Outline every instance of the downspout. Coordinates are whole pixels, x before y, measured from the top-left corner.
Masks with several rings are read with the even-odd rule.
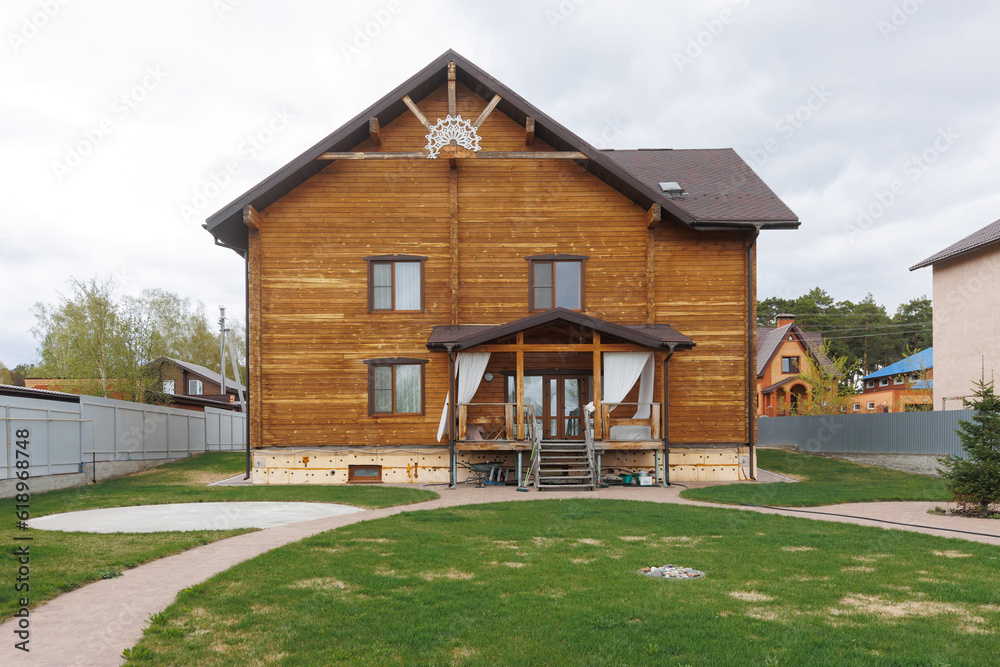
[[[756,327],[755,316],[754,264],[753,260],[756,240],[761,229],[755,225],[747,250],[747,273],[748,303],[747,336],[748,362],[747,366],[748,430],[748,441],[750,478],[756,481],[756,461],[754,428],[756,415],[754,406],[756,369],[754,343],[754,336]]]
[[[668,362],[672,355],[675,347],[671,344],[663,361],[663,425],[662,436],[664,456],[664,478],[667,487],[671,486],[670,482],[669,461],[670,446],[669,437],[669,396],[668,389],[669,385]]]
[[[449,472],[450,476],[449,489],[455,489],[457,473],[456,468],[456,441],[454,432],[455,428],[455,359],[453,351],[455,343],[446,343],[445,346],[447,350],[449,361],[449,398],[448,402],[449,424],[448,430],[449,436]]]
[[[250,323],[249,256],[249,250],[244,254],[245,264],[245,339],[247,378],[245,386],[247,390],[247,399],[244,405],[246,456],[246,471],[244,479],[251,479],[252,459],[250,437],[250,417],[251,405],[250,394],[252,390],[250,380]],[[234,368],[234,373],[237,377],[237,381],[242,380],[239,376],[238,368]]]

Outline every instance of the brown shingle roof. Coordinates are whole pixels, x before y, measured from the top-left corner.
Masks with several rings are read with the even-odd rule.
[[[690,213],[697,222],[762,223],[793,223],[798,227],[798,218],[731,148],[717,149],[668,149],[608,150],[603,152],[651,188],[659,189],[659,182],[676,181],[686,193],[671,199],[674,203]]]
[[[821,366],[826,372],[838,377],[840,373],[829,358],[822,350],[822,337],[821,333],[804,332],[796,324],[788,324],[781,327],[772,328],[762,327],[757,327],[757,344],[756,365],[757,377],[762,377],[766,368],[784,340],[791,334],[796,335],[802,342],[808,352]]]
[[[915,265],[908,270],[912,271],[963,254],[967,253],[990,244],[1000,241],[1000,220],[997,220]]]
[[[435,326],[426,344],[428,349],[438,351],[446,350],[446,345],[453,345],[454,350],[468,349],[493,340],[558,320],[582,326],[614,336],[626,341],[649,347],[663,349],[670,348],[691,349],[695,344],[692,339],[678,332],[666,324],[642,325],[622,325],[608,322],[592,316],[562,308],[554,308],[506,323],[497,325],[477,325]]]

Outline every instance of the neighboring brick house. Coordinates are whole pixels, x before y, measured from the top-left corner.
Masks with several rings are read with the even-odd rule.
[[[862,378],[862,392],[855,396],[853,402],[844,408],[844,411],[862,413],[885,412],[923,411],[932,409],[933,369],[933,348],[928,348]]]
[[[910,268],[911,271],[928,266],[933,266],[933,336],[935,351],[935,380],[933,390],[933,405],[936,410],[963,408],[960,399],[973,394],[973,383],[981,379],[993,380],[1000,369],[1000,220],[997,220]]]
[[[777,314],[775,328],[757,327],[756,380],[757,416],[786,416],[797,413],[799,403],[811,395],[812,388],[808,381],[800,377],[800,373],[806,370],[805,363],[810,360],[818,364],[831,375],[839,375],[834,365],[822,350],[822,334],[805,332],[795,324],[795,316],[791,314]]]
[[[239,391],[247,392],[245,386],[227,376],[225,394],[221,390],[222,378],[221,374],[199,365],[168,357],[160,357],[148,365],[157,369],[159,387],[163,393],[176,397],[196,397],[202,400],[233,404],[239,402]]]

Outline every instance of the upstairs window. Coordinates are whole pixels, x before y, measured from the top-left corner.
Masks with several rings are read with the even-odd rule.
[[[369,386],[369,415],[416,414],[424,414],[424,378],[423,369],[428,360],[400,358],[365,359],[368,366]]]
[[[875,381],[873,380],[869,380],[867,381],[866,382],[866,388],[870,389],[875,387]]]
[[[585,266],[586,256],[557,254],[532,256],[526,258],[529,263],[529,311],[545,310],[557,307],[581,311],[585,310]]]
[[[782,357],[782,373],[787,374],[799,374],[799,357],[795,357]]]
[[[881,378],[879,381],[879,387],[884,387],[888,386],[889,382],[888,378]]]
[[[427,257],[407,255],[384,255],[365,258],[368,265],[368,312],[400,311],[409,312],[423,312],[423,264]]]
[[[898,376],[893,378],[893,384],[894,386],[898,385],[902,385],[905,383],[905,379],[900,376]]]
[[[204,391],[203,386],[203,382],[200,380],[188,380],[188,395],[193,396],[198,396],[203,395]]]
[[[162,383],[162,389],[163,393],[170,394],[174,394],[175,388],[175,380],[164,380]]]

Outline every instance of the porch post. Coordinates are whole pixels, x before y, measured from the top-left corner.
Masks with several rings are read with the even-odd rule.
[[[669,380],[668,369],[668,363],[673,353],[674,347],[671,345],[663,361],[663,390],[662,399],[663,403],[662,412],[663,416],[662,435],[664,457],[664,475],[663,479],[668,487],[670,486],[669,456],[670,452],[669,433],[669,417],[668,384]]]
[[[594,416],[594,440],[603,439],[603,413],[601,405],[602,391],[602,384],[601,334],[599,331],[594,331],[593,373],[594,383],[594,391],[593,402],[595,407]]]
[[[516,431],[518,438],[527,441],[527,424],[524,418],[524,369],[523,332],[518,332],[516,338],[516,408],[517,413],[515,417]]]
[[[449,361],[449,399],[448,403],[449,423],[448,431],[449,433],[449,467],[450,477],[449,488],[452,489],[456,488],[457,468],[455,430],[454,426],[455,422],[455,361],[453,351],[454,344],[446,344]]]

